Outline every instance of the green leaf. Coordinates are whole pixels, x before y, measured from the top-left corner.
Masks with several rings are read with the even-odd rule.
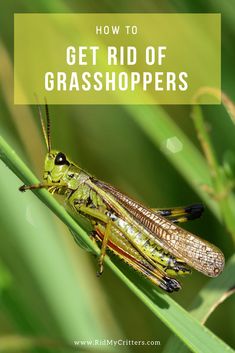
[[[0,303],[4,308],[9,321],[14,323],[13,330],[23,335],[33,335],[37,336],[41,334],[49,338],[58,337],[72,345],[73,339],[97,339],[119,337],[123,335],[117,324],[108,304],[103,297],[103,289],[100,282],[95,277],[93,268],[82,250],[78,260],[79,251],[63,235],[63,224],[59,223],[53,213],[31,193],[22,194],[18,190],[21,183],[17,177],[0,160],[0,171],[1,177],[4,182],[0,184],[1,204],[5,206],[0,211],[1,236],[1,247],[0,256],[11,276],[11,282],[7,281],[6,275],[0,267],[0,284],[4,285],[2,299]],[[12,163],[11,168],[18,170],[22,168],[22,174],[26,172],[27,176],[24,180],[33,175],[27,172],[22,163],[11,150]],[[46,195],[53,203],[55,209],[57,205],[66,217],[64,209],[46,191]],[[110,320],[101,320],[100,315],[101,309],[104,316]],[[100,304],[98,307],[93,294]],[[14,157],[17,162],[14,167]],[[33,176],[30,181],[36,180]],[[1,149],[0,154],[5,153]],[[81,261],[81,266],[77,266]]]
[[[107,256],[105,262],[115,273],[138,298],[159,318],[194,352],[212,353],[220,353],[225,351],[232,352],[231,348],[208,329],[202,325],[185,310],[179,305],[169,296],[159,290],[148,281],[135,275],[133,280],[129,280],[129,275],[124,274]],[[89,238],[86,233],[79,225],[51,195],[45,190],[35,190],[35,194],[69,227],[69,228],[79,236],[90,249],[98,253],[98,249]],[[24,164],[4,140],[0,137],[0,157],[24,183],[29,184],[36,183],[37,180],[28,168]]]

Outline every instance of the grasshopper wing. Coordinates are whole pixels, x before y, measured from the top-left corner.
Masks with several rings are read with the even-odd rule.
[[[212,277],[216,277],[222,272],[224,265],[224,257],[222,251],[212,244],[189,232],[174,224],[169,220],[128,197],[109,184],[94,179],[93,183],[108,194],[106,198],[104,193],[102,196],[108,204],[112,207],[112,200],[116,200],[133,218],[138,223],[150,232],[155,238],[157,243],[160,244],[173,255],[184,260],[186,264],[208,276]],[[118,212],[118,208],[114,206],[115,211]]]

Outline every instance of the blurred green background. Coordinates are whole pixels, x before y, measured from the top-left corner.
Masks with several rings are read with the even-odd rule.
[[[73,345],[73,340],[88,339],[112,339],[161,340],[161,347],[141,347],[142,352],[156,351],[161,352],[171,333],[134,295],[107,267],[101,279],[96,278],[96,259],[77,246],[67,228],[31,193],[19,194],[18,187],[23,183],[0,161],[1,194],[0,230],[0,351],[5,352],[13,350],[24,352],[28,346],[29,352],[53,352],[66,350],[65,343]],[[201,151],[192,120],[190,106],[136,107],[108,106],[50,106],[53,146],[69,155],[72,160],[97,177],[114,185],[126,193],[152,207],[167,207],[185,205],[202,201],[201,188],[188,178],[177,165],[178,156],[167,149],[167,138],[157,143],[144,126],[150,110],[154,113],[156,126],[160,126],[161,115],[167,116],[189,140],[194,147]],[[235,1],[150,1],[120,2],[106,1],[18,1],[0,3],[0,55],[1,81],[0,104],[0,130],[2,135],[40,179],[42,172],[45,149],[40,129],[36,106],[13,106],[13,14],[17,12],[212,12],[222,13],[222,90],[235,102],[234,64],[235,60]],[[235,127],[222,106],[206,106],[203,110],[216,154],[221,165],[228,160],[234,169]],[[203,218],[184,227],[219,246],[228,260],[234,251],[233,242],[225,227],[212,212],[213,208],[209,201]],[[231,346],[235,345],[234,335],[235,319],[234,311],[235,299],[232,295],[216,309],[207,322],[209,328]],[[171,296],[186,309],[209,278],[194,271],[191,277],[183,280],[183,290]],[[184,162],[194,170],[198,166],[183,149],[182,158],[189,158]],[[130,346],[120,348],[130,352],[139,351],[139,347]],[[103,351],[108,347],[94,347]],[[198,176],[205,171],[197,170]],[[205,197],[204,202],[210,199]]]

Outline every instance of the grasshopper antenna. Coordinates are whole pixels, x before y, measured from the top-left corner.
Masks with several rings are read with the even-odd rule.
[[[51,124],[50,122],[49,111],[47,102],[46,97],[44,97],[45,103],[46,118],[47,126],[46,130],[47,144],[48,152],[52,151],[51,150],[51,135],[50,128]]]
[[[46,97],[45,99],[46,113],[47,125],[47,129],[46,127],[43,119],[42,114],[41,108],[39,104],[37,95],[35,94],[34,93],[37,104],[38,112],[38,113],[40,120],[43,133],[44,139],[46,144],[47,150],[49,153],[51,150],[51,146],[50,129],[50,123],[48,107],[46,100]]]

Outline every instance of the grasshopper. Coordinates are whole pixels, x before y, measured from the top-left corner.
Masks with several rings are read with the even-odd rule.
[[[103,271],[105,254],[107,249],[115,254],[130,266],[163,290],[169,292],[178,291],[181,287],[179,281],[173,278],[178,275],[186,275],[191,273],[191,267],[210,277],[217,277],[224,268],[224,257],[222,252],[215,246],[178,226],[176,224],[200,217],[204,206],[198,204],[170,209],[150,209],[122,193],[112,186],[97,179],[67,158],[63,152],[52,150],[51,146],[50,123],[48,108],[46,103],[46,125],[39,107],[39,115],[47,150],[44,167],[43,182],[36,185],[24,185],[20,187],[20,191],[44,188],[53,194],[59,194],[63,196],[69,208],[83,216],[91,222],[93,230],[91,236],[100,246],[100,253],[98,259],[98,274],[101,275]]]

